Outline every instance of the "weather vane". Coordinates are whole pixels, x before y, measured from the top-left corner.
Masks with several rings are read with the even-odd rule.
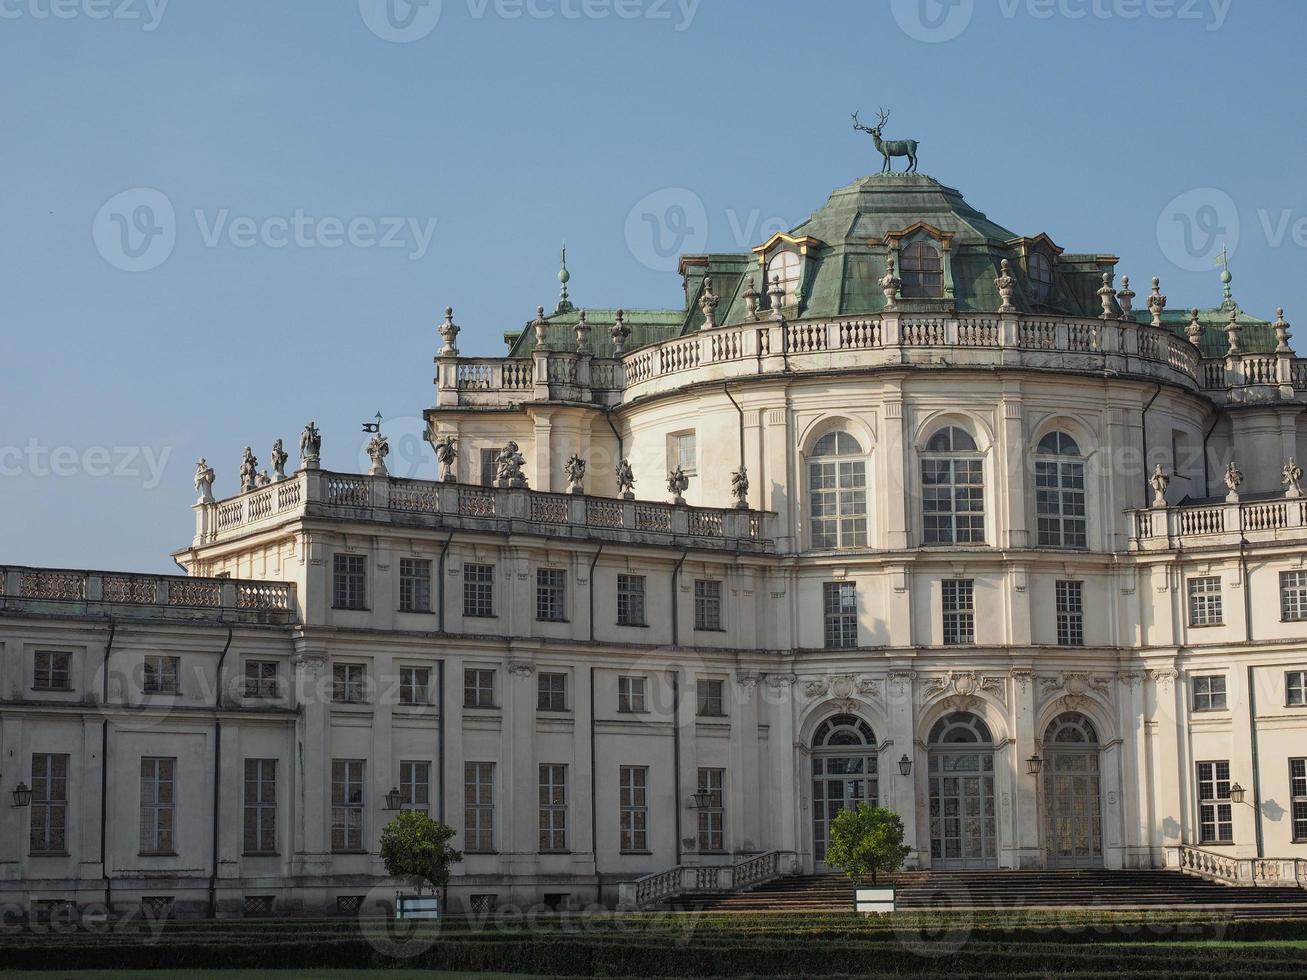
[[[375,421],[371,422],[364,422],[362,426],[364,433],[381,433],[382,415],[379,411],[375,416]]]

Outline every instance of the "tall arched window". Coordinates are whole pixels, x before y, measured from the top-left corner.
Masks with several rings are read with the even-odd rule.
[[[1041,250],[1037,250],[1030,253],[1027,257],[1027,271],[1032,301],[1039,304],[1047,304],[1052,301],[1054,281],[1053,276],[1053,264],[1047,253]]]
[[[984,543],[984,494],[981,456],[971,435],[957,427],[946,427],[933,435],[925,446],[921,459],[923,542],[928,545]]]
[[[991,732],[982,719],[968,712],[955,712],[941,718],[932,728],[928,739],[931,851],[932,867],[978,868],[996,866],[996,813],[994,789],[994,748]]]
[[[866,463],[862,448],[855,438],[843,430],[835,430],[821,437],[810,454],[808,464],[811,529],[811,547],[816,548],[844,548],[865,547],[867,543]]]
[[[780,284],[785,291],[784,306],[796,305],[800,276],[800,256],[794,251],[787,250],[776,253],[767,263],[767,290],[770,290],[774,279],[779,278]]]
[[[1077,443],[1065,432],[1053,431],[1044,436],[1037,446],[1035,462],[1035,487],[1037,514],[1038,542],[1039,546],[1082,549],[1087,547],[1087,529],[1084,461]]]
[[[822,863],[827,848],[830,822],[844,809],[855,808],[864,802],[873,807],[878,804],[878,754],[876,738],[872,729],[866,722],[850,714],[838,714],[824,721],[815,731],[812,744],[813,810],[814,847],[816,860]]]
[[[900,274],[901,284],[900,296],[907,298],[937,298],[943,296],[943,268],[939,250],[932,243],[917,241],[902,249]]]

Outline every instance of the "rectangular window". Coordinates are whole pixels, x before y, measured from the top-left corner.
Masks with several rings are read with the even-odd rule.
[[[539,851],[565,851],[567,847],[566,765],[541,764],[539,770]]]
[[[1307,571],[1286,571],[1280,573],[1280,587],[1281,613],[1283,621],[1299,621],[1307,619]]]
[[[174,830],[175,826],[175,758],[142,757],[140,771],[140,853],[145,854],[171,854],[175,852]]]
[[[565,569],[541,568],[537,570],[536,607],[536,619],[540,621],[559,622],[565,621],[565,604],[566,592]]]
[[[179,676],[180,658],[175,656],[162,656],[148,655],[144,657],[143,678],[143,689],[145,693],[156,694],[179,694]]]
[[[724,682],[719,679],[702,679],[697,679],[697,712],[699,716],[716,717],[724,716]]]
[[[698,792],[696,802],[698,813],[698,850],[703,851],[724,851],[724,770],[719,768],[698,768]]]
[[[1055,600],[1057,639],[1058,646],[1084,646],[1084,620],[1082,594],[1082,581],[1056,581],[1055,586]]]
[[[954,579],[942,581],[943,643],[947,645],[964,645],[974,643],[974,581]]]
[[[399,787],[401,795],[401,809],[410,809],[428,813],[430,804],[430,763],[426,761],[401,761]]]
[[[31,775],[32,781],[31,790],[30,853],[35,854],[63,854],[67,852],[67,825],[69,756],[65,754],[33,754]]]
[[[57,691],[71,691],[71,656],[70,652],[38,650],[34,654],[34,665],[33,686],[34,690]]]
[[[487,762],[467,762],[464,767],[465,782],[464,789],[464,849],[469,852],[492,852],[494,848],[494,764]]]
[[[364,780],[365,764],[363,760],[343,760],[337,759],[332,761],[332,784],[331,847],[334,852],[355,852],[364,850]]]
[[[430,703],[430,669],[425,667],[401,667],[399,671],[399,699],[401,704],[410,705],[425,705]]]
[[[1083,549],[1087,547],[1087,524],[1084,462],[1076,459],[1047,458],[1035,461],[1035,478],[1038,544],[1042,547]]]
[[[617,624],[623,626],[645,626],[645,594],[646,578],[642,575],[619,574],[617,578]]]
[[[1307,705],[1307,671],[1290,671],[1285,673],[1285,700],[1286,706],[1302,706]]]
[[[667,468],[669,473],[679,466],[685,473],[693,475],[697,470],[697,443],[695,431],[691,430],[672,434],[668,436],[668,463]]]
[[[1289,759],[1290,769],[1290,796],[1293,840],[1297,842],[1307,841],[1307,758]]]
[[[705,631],[718,631],[722,630],[721,603],[722,583],[717,580],[696,580],[694,584],[695,606],[695,629]]]
[[[432,564],[429,559],[400,558],[400,611],[426,613],[431,611],[431,580]]]
[[[274,661],[247,660],[244,664],[244,696],[248,698],[276,698],[278,694],[278,664]]]
[[[567,675],[563,673],[542,672],[537,675],[538,695],[537,708],[543,711],[567,711],[566,688]]]
[[[366,609],[366,555],[335,554],[333,558],[333,607],[343,609]]]
[[[923,536],[925,545],[956,544],[984,544],[984,494],[981,458],[948,458],[930,457],[921,460],[923,523]]]
[[[857,647],[858,638],[857,607],[856,584],[849,582],[825,582],[823,586],[824,630],[824,646],[828,649],[844,649]]]
[[[1193,711],[1205,711],[1226,710],[1227,702],[1226,679],[1225,675],[1201,675],[1193,677]]]
[[[467,563],[463,568],[464,616],[469,617],[485,618],[494,616],[494,565]]]
[[[618,711],[624,713],[638,713],[647,711],[646,688],[646,678],[642,676],[618,676]]]
[[[481,486],[495,487],[497,478],[497,461],[500,450],[492,448],[479,450],[479,472]]]
[[[495,671],[491,669],[464,669],[464,707],[481,708],[492,708],[496,706],[494,689]]]
[[[340,703],[362,703],[366,701],[365,682],[365,667],[361,664],[333,663],[333,701]]]
[[[620,851],[625,852],[648,852],[648,768],[641,766],[620,766],[619,771],[619,809]]]
[[[1219,576],[1192,577],[1188,581],[1189,615],[1189,626],[1194,627],[1222,624],[1222,603],[1221,580]]]
[[[1233,805],[1230,799],[1230,770],[1229,761],[1197,762],[1197,782],[1199,814],[1200,843],[1233,842],[1232,812]]]
[[[244,853],[249,854],[272,854],[277,852],[277,825],[276,776],[277,761],[273,759],[246,759],[244,765],[244,804],[243,821]]]

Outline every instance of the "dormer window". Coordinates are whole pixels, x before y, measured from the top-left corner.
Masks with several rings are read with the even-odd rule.
[[[785,250],[777,253],[768,261],[766,274],[768,291],[772,288],[773,281],[778,278],[781,286],[785,291],[784,306],[789,307],[797,304],[801,264],[800,256],[795,251]]]
[[[902,249],[900,261],[901,298],[939,298],[943,296],[943,266],[939,249],[932,243],[917,240]]]
[[[1034,303],[1045,305],[1052,303],[1054,283],[1053,263],[1047,253],[1041,250],[1037,250],[1030,253],[1027,258],[1027,272],[1030,288],[1031,298]]]

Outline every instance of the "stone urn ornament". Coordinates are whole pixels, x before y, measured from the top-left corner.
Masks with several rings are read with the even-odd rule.
[[[1008,258],[1002,258],[1000,265],[1000,275],[993,280],[1001,300],[1001,304],[998,310],[999,313],[1010,313],[1017,311],[1012,301],[1016,279],[1010,273],[1009,262]]]
[[[703,290],[700,300],[700,305],[704,318],[704,322],[701,328],[705,330],[717,327],[716,314],[720,299],[715,295],[711,277],[704,277]]]
[[[453,322],[454,312],[452,306],[446,306],[445,311],[445,318],[437,329],[443,341],[443,345],[438,352],[438,357],[454,357],[458,356],[457,339],[461,328]]]
[[[746,278],[746,287],[743,294],[745,304],[746,318],[751,321],[757,321],[759,318],[759,308],[760,296],[755,286],[754,278],[751,275]]]
[[[897,309],[897,301],[901,285],[901,280],[895,273],[895,261],[892,254],[886,257],[886,274],[878,281],[885,298],[885,311],[893,311]]]
[[[1101,278],[1102,284],[1097,291],[1102,309],[1099,319],[1108,320],[1114,318],[1112,310],[1117,293],[1111,284],[1111,273],[1103,273]]]
[[[621,357],[626,351],[626,344],[631,335],[630,327],[626,325],[624,317],[624,310],[619,309],[615,312],[614,321],[610,333],[613,345],[614,354]]]
[[[1129,286],[1129,277],[1123,274],[1122,281],[1122,288],[1116,295],[1117,304],[1120,310],[1120,319],[1125,320],[1133,320],[1132,302],[1136,294]]]
[[[1151,279],[1151,290],[1147,300],[1147,306],[1152,318],[1152,325],[1156,327],[1162,326],[1161,317],[1166,305],[1167,297],[1160,292],[1160,280],[1157,276]]]

